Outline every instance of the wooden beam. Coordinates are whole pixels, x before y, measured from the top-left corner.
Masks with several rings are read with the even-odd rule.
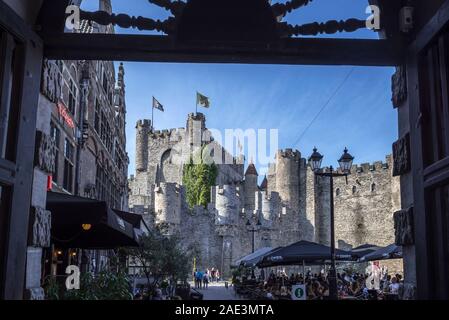
[[[79,59],[96,60],[164,62],[207,63],[249,63],[254,64],[331,65],[395,66],[403,63],[404,53],[402,44],[388,40],[339,39],[319,38],[298,38],[284,39],[277,43],[268,44],[254,43],[219,43],[203,42],[184,44],[175,43],[174,39],[166,36],[139,35],[88,34],[66,33],[64,34],[42,34],[45,46],[45,56],[50,59],[81,60]]]

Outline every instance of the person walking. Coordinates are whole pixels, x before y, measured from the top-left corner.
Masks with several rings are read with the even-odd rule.
[[[203,276],[203,287],[204,289],[208,289],[209,277],[207,271]]]
[[[194,277],[195,287],[197,289],[199,289],[200,285],[199,280],[199,272],[197,268],[194,273]]]
[[[218,268],[216,271],[216,281],[219,282],[220,280],[220,274]]]
[[[198,281],[199,289],[202,289],[203,285],[202,287],[202,283],[204,275],[202,271],[198,271]]]

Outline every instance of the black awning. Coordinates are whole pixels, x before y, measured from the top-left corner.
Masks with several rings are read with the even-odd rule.
[[[47,210],[51,211],[51,239],[53,244],[60,248],[106,249],[130,246],[138,246],[137,239],[134,228],[135,217],[129,221],[124,217],[119,215],[107,206],[105,202],[59,193],[47,192]]]
[[[322,263],[331,259],[331,251],[330,247],[324,245],[306,241],[300,241],[275,251],[265,256],[257,265],[259,267],[267,267],[285,265],[300,265],[303,263]],[[340,249],[335,249],[336,259],[347,261],[352,259],[351,253]]]
[[[380,247],[375,245],[369,244],[365,244],[360,246],[359,246],[351,250],[351,254],[353,255],[354,259],[358,259],[366,255],[376,251],[380,249]]]
[[[379,249],[360,258],[358,262],[378,261],[379,260],[398,259],[402,258],[402,246],[398,246],[395,244],[391,244],[391,245]]]

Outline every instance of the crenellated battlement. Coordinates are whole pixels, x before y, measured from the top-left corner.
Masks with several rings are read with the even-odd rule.
[[[169,140],[178,139],[184,137],[185,132],[185,128],[171,128],[173,129],[159,130],[155,130],[149,133],[149,137],[153,140],[162,140],[171,139]]]
[[[206,119],[204,114],[199,112],[197,113],[189,113],[188,116],[188,120],[203,121],[207,120]]]
[[[290,148],[286,148],[288,149],[282,149],[277,151],[276,157],[281,158],[288,158],[293,160],[298,161],[301,159],[301,153],[297,150],[296,149],[294,150]]]
[[[140,119],[142,120],[138,120],[136,124],[136,128],[151,128],[151,120],[147,119]]]
[[[375,171],[381,172],[384,171],[391,170],[393,158],[392,160],[392,155],[387,155],[385,161],[376,161],[371,163],[353,164],[351,168],[351,174],[359,174],[369,173]],[[329,167],[325,167],[321,169],[324,173],[325,172],[329,171]],[[336,171],[341,173],[341,169],[339,168],[334,168]],[[308,168],[310,168],[310,163],[307,163]]]

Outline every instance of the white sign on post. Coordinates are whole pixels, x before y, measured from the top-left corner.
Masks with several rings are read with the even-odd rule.
[[[291,294],[292,300],[306,300],[307,296],[306,292],[306,288],[305,285],[293,285],[292,288],[292,292]]]

